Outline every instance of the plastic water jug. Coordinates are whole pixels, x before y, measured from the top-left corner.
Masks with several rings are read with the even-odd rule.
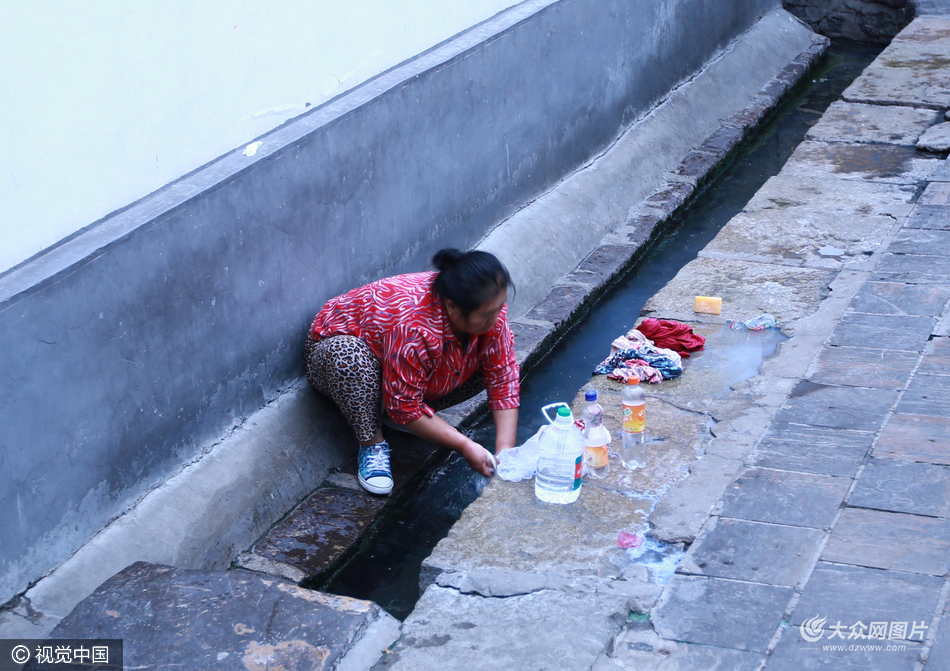
[[[551,404],[543,408],[542,412],[549,423],[542,431],[539,439],[540,451],[535,482],[535,494],[541,500],[549,503],[568,504],[576,501],[580,493],[584,465],[585,439],[580,430],[576,427],[569,407],[564,404]],[[552,420],[546,411],[558,405],[557,416]]]

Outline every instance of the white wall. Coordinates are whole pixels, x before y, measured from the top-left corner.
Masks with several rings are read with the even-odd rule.
[[[80,3],[38,0],[5,6],[3,47],[0,51],[0,273],[66,236],[312,108],[514,4],[519,0],[467,0],[458,3],[429,0],[287,0],[281,3],[244,0],[102,0]]]

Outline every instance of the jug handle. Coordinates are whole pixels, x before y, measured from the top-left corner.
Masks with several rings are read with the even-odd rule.
[[[554,420],[548,415],[548,410],[562,406],[568,407],[570,411],[570,406],[564,402],[555,402],[542,407],[541,411],[543,415],[549,424],[553,424]]]

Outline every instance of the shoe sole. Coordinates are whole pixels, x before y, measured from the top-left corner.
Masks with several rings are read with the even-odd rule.
[[[391,483],[387,488],[374,486],[365,481],[362,477],[358,475],[359,484],[367,491],[373,494],[380,495],[387,495],[391,493],[393,486]]]

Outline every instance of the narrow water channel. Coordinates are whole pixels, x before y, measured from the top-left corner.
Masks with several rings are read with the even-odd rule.
[[[826,109],[882,50],[878,47],[836,41],[824,63],[812,73],[806,85],[801,85],[759,132],[641,259],[529,372],[521,387],[521,406],[518,437],[523,442],[542,426],[541,407],[555,399],[569,401],[590,378],[593,368],[608,354],[610,342],[633,326],[643,305],[705,247],[725,223],[741,210],[765,181],[779,172],[798,143]],[[428,475],[421,487],[383,525],[374,539],[323,589],[332,593],[374,601],[400,620],[408,616],[419,597],[418,580],[421,564],[488,480],[473,473],[457,455],[451,455]],[[488,417],[474,428],[473,438],[485,446],[494,446],[494,429]],[[768,356],[775,343],[765,346],[760,356]]]

